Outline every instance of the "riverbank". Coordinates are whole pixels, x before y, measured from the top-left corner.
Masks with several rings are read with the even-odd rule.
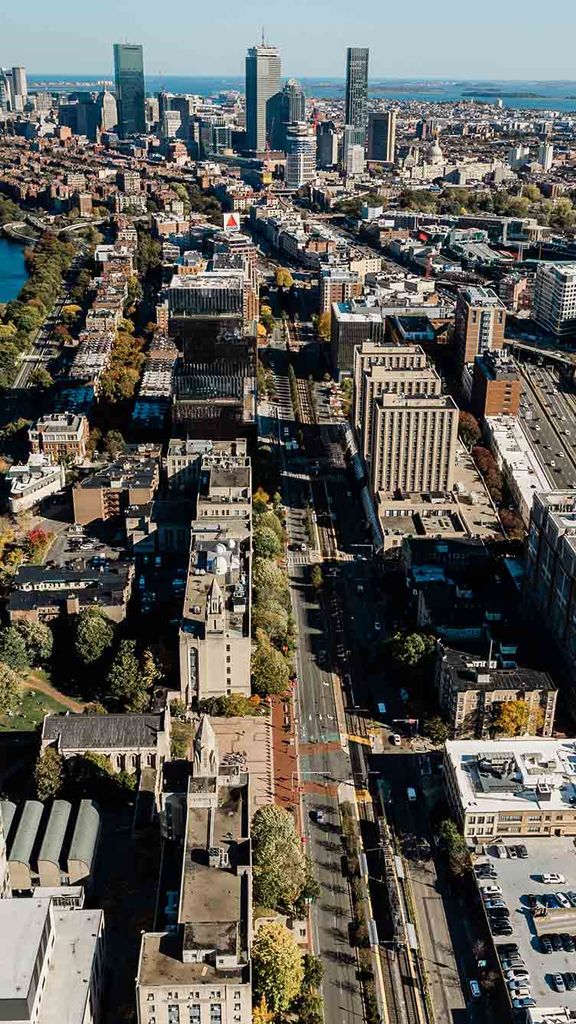
[[[23,244],[14,240],[3,234],[0,234],[0,303],[6,303],[16,298],[22,288],[28,279],[28,272],[26,267],[24,254],[25,248]]]

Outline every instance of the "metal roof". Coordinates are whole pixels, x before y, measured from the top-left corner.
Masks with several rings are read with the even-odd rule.
[[[37,835],[44,808],[42,802],[29,800],[25,803],[16,834],[11,848],[9,860],[16,861],[29,865],[31,855]]]
[[[70,802],[63,800],[55,800],[52,806],[48,822],[38,857],[38,861],[46,861],[58,865],[72,808]]]
[[[16,814],[16,804],[8,800],[0,801],[0,817],[5,840],[8,841],[8,838],[13,821]]]
[[[93,801],[85,799],[81,801],[68,855],[68,861],[77,861],[85,864],[90,872],[95,851],[100,825],[100,816],[97,804]]]

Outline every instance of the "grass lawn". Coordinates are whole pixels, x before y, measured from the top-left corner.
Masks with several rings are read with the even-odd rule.
[[[37,691],[33,687],[22,690],[21,700],[19,705],[13,713],[11,717],[7,715],[0,715],[0,731],[33,731],[47,713],[57,713],[66,711],[67,707],[52,697]]]

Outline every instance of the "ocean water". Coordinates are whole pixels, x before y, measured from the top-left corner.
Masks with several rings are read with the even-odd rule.
[[[25,283],[28,277],[24,259],[24,247],[18,243],[0,236],[0,302],[8,302],[15,298]]]
[[[502,100],[504,106],[522,109],[576,112],[576,81],[537,81],[406,79],[374,79],[368,84],[371,98],[422,102],[451,102],[474,99],[488,101]],[[240,76],[202,77],[194,76],[151,76],[146,77],[146,89],[151,95],[164,88],[170,92],[198,94],[204,96],[212,96],[223,91],[244,91],[244,78]],[[106,79],[111,84],[111,75],[92,76],[74,75],[59,76],[55,73],[40,75],[28,75],[31,88],[58,88],[70,91],[75,88],[97,89]],[[344,97],[344,78],[313,78],[301,77],[300,80],[308,96],[327,99]]]

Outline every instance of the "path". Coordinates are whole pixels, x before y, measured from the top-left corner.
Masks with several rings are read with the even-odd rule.
[[[26,677],[20,680],[20,685],[22,689],[34,689],[54,699],[72,711],[80,713],[84,711],[85,705],[63,694],[43,679],[37,676],[33,673],[28,673]]]

